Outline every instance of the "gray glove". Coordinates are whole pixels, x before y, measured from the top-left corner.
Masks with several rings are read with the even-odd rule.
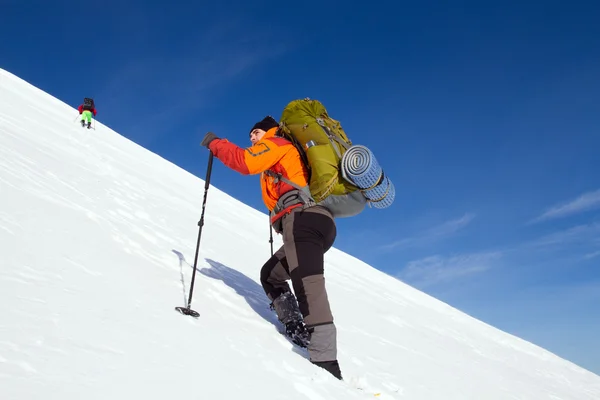
[[[209,148],[209,144],[215,139],[219,139],[214,133],[210,132],[208,132],[204,137],[200,144],[205,147]]]

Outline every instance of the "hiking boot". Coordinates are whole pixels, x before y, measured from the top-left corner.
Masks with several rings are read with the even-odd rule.
[[[343,380],[340,369],[339,364],[337,360],[333,360],[334,361],[311,362],[314,364],[324,369],[329,372],[335,377],[340,380]]]
[[[301,347],[307,347],[310,343],[311,334],[307,329],[303,321],[293,321],[285,324],[286,330],[286,335],[296,344]]]
[[[289,292],[284,292],[271,303],[271,308],[275,310],[279,320],[286,327],[286,335],[292,339],[292,341],[302,347],[307,347],[310,341],[310,334],[304,325],[303,318],[296,299],[293,293]]]
[[[285,325],[293,321],[301,321],[303,318],[301,313],[296,299],[292,292],[287,291],[283,293],[275,299],[274,299],[272,303],[272,307],[275,311],[278,317],[279,321]]]

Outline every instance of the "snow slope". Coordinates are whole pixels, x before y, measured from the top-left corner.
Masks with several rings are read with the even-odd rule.
[[[205,182],[96,122],[96,130],[82,129],[74,120],[78,111],[5,71],[0,72],[0,399],[248,399],[325,400],[338,399],[524,399],[600,400],[600,377],[531,344],[478,321],[334,248],[326,256],[326,277],[339,334],[339,359],[346,382],[340,382],[308,362],[306,352],[293,347],[278,331],[277,321],[259,284],[259,269],[270,254],[266,216],[211,186],[209,190],[192,306],[202,315],[197,319],[177,313],[173,308],[187,303]],[[217,159],[214,168],[224,168]]]

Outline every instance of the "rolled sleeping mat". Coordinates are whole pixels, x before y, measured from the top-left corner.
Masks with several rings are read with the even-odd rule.
[[[385,208],[392,204],[395,196],[395,188],[389,179],[383,172],[371,150],[364,146],[360,145],[352,145],[344,154],[341,161],[341,171],[344,178],[362,190],[364,195],[375,208]]]
[[[362,192],[368,198],[370,203],[373,207],[381,209],[389,207],[393,203],[395,196],[395,188],[393,184],[385,174],[384,174],[380,183],[373,188]]]

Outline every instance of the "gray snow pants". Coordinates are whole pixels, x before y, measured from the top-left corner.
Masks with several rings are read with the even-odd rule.
[[[337,360],[337,334],[325,286],[324,271],[324,255],[334,243],[337,231],[333,217],[326,208],[319,206],[314,206],[306,209],[293,209],[291,213],[283,217],[282,225],[283,245],[264,265],[261,270],[261,283],[270,300],[274,300],[282,293],[290,290],[287,280],[291,280],[305,324],[311,333],[311,339],[308,348],[311,361],[316,362]]]

